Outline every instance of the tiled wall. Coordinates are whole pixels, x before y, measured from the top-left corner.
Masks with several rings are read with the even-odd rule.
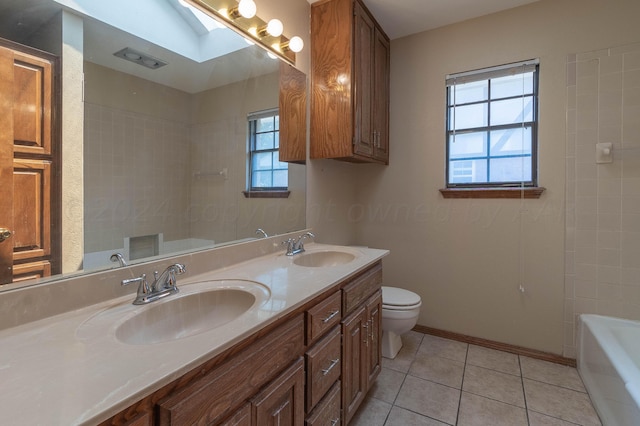
[[[184,207],[189,204],[191,175],[189,146],[190,128],[187,124],[85,102],[85,252],[94,252],[123,247],[125,237],[149,235],[163,232],[166,241],[190,237],[190,221]]]
[[[190,213],[190,217],[193,235],[218,241],[231,241],[237,239],[237,224],[241,191],[245,189],[246,135],[247,122],[238,117],[234,118],[218,120],[203,124],[197,124],[192,127],[192,137],[190,152],[193,172],[199,175],[191,183],[192,196],[194,201]],[[226,175],[218,175],[221,171],[226,171]]]
[[[575,357],[577,319],[579,314],[590,313],[640,320],[640,43],[568,56],[567,69],[567,143],[566,168],[567,172],[566,219],[565,333],[564,356]],[[596,143],[613,143],[613,163],[596,164]]]

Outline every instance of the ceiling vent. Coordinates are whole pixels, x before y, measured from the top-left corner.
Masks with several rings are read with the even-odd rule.
[[[152,69],[157,69],[163,66],[167,65],[167,63],[163,61],[148,55],[132,49],[128,47],[114,53],[114,56],[127,60],[146,67]]]

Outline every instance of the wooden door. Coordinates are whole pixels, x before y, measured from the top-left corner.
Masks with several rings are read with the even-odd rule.
[[[390,47],[388,39],[381,31],[376,28],[374,41],[373,94],[372,93],[373,101],[374,149],[374,158],[388,164],[389,160],[389,115]]]
[[[0,226],[12,234],[0,243],[0,284],[47,276],[57,269],[57,257],[52,255],[52,223],[59,217],[52,211],[52,203],[55,149],[55,141],[53,129],[54,82],[55,56],[0,39]]]
[[[347,425],[364,399],[366,393],[367,375],[364,366],[366,365],[367,329],[366,310],[364,304],[347,318],[343,321],[342,326],[343,343],[342,346],[342,399],[343,415],[342,424]]]
[[[304,421],[304,363],[301,357],[295,364],[271,382],[266,388],[253,398],[252,402],[253,410],[253,424],[257,426],[287,426],[302,425]]]
[[[356,1],[354,5],[354,64],[354,109],[355,121],[354,154],[372,158],[374,153],[372,103],[373,49],[375,25],[372,19],[360,3]]]

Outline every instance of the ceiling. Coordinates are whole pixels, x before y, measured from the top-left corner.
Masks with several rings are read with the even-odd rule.
[[[463,21],[485,15],[535,2],[536,0],[363,0],[389,37],[393,39]],[[317,0],[308,0],[311,4]]]

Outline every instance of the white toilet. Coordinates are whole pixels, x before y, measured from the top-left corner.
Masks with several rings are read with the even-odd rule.
[[[410,291],[399,288],[382,286],[382,356],[389,358],[394,358],[402,347],[401,335],[411,330],[415,325],[418,318],[421,305],[421,300],[420,296]]]

